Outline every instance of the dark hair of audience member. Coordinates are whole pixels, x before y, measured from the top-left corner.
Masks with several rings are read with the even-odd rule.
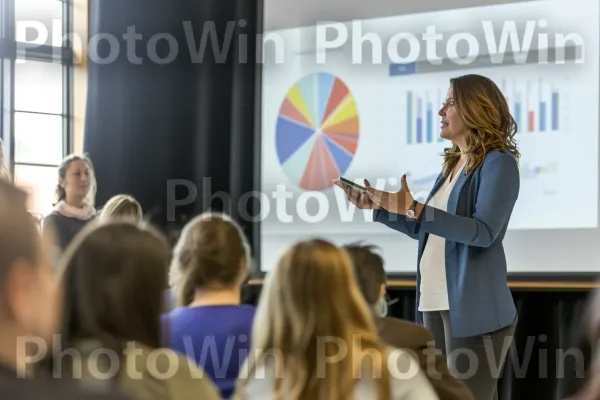
[[[135,341],[151,348],[160,348],[162,344],[161,314],[164,308],[163,293],[167,286],[167,274],[170,257],[170,249],[164,236],[147,225],[130,221],[112,221],[104,223],[94,223],[86,227],[67,248],[62,269],[65,305],[62,328],[62,348],[74,347],[78,341],[93,339],[100,341],[104,347],[121,354],[128,341]],[[68,363],[70,357],[64,357]]]
[[[387,277],[384,268],[384,263],[382,257],[377,254],[378,247],[373,245],[355,243],[344,246],[352,261],[357,281],[360,289],[367,302],[370,306],[375,306],[381,298],[381,287],[387,283]]]
[[[243,232],[237,223],[225,215],[216,213],[205,213],[195,218],[186,225],[174,249],[174,255],[171,266],[171,277],[178,289],[178,294],[180,306],[187,306],[193,302],[196,291],[206,289],[216,290],[234,288],[241,285],[246,276],[250,255],[249,246]]]

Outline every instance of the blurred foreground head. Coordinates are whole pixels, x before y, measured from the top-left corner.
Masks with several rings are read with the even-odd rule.
[[[161,347],[161,314],[164,307],[163,291],[167,288],[168,266],[170,259],[170,249],[164,236],[149,225],[129,220],[115,220],[101,223],[91,223],[84,228],[66,250],[61,267],[61,276],[65,302],[61,325],[61,339],[63,348],[76,346],[78,342],[86,340],[97,340],[106,348],[121,352],[128,341],[135,341],[151,348]]]
[[[5,360],[18,367],[25,355],[16,355],[15,348],[17,338],[28,336],[33,340],[49,342],[58,327],[60,304],[60,295],[54,275],[54,271],[49,262],[49,253],[52,246],[49,240],[42,241],[37,227],[26,207],[27,195],[7,181],[0,180],[0,326],[0,353],[6,349],[12,349],[11,360]]]

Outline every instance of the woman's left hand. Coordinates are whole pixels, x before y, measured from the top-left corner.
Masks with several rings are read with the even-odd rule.
[[[369,185],[366,186],[369,197],[375,204],[385,209],[389,212],[404,215],[406,214],[414,199],[408,187],[406,179],[406,175],[404,175],[401,180],[401,189],[397,192],[387,192],[376,189]]]

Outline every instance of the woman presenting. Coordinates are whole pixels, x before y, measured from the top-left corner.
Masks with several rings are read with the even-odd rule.
[[[443,154],[443,168],[424,204],[413,199],[404,175],[399,192],[387,192],[374,189],[365,179],[366,193],[346,187],[337,180],[337,185],[344,189],[349,200],[359,208],[374,209],[373,220],[418,240],[417,271],[417,322],[424,324],[432,333],[437,345],[447,355],[452,371],[468,385],[477,400],[494,399],[496,386],[517,321],[517,313],[507,281],[507,266],[502,242],[520,189],[520,179],[517,161],[520,156],[514,140],[517,128],[504,96],[496,85],[488,78],[477,75],[465,75],[451,80],[445,103],[439,112],[442,122],[440,136],[454,143]]]

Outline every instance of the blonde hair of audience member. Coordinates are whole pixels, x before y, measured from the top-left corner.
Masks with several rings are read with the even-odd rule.
[[[64,286],[65,309],[63,316],[61,336],[61,349],[75,349],[82,355],[80,364],[71,357],[60,357],[60,370],[65,378],[77,378],[80,370],[83,381],[92,385],[111,382],[95,375],[101,372],[103,376],[109,371],[114,371],[120,385],[126,392],[145,399],[188,399],[191,392],[201,398],[218,399],[218,391],[207,378],[198,379],[204,373],[190,360],[167,349],[161,348],[163,343],[161,320],[163,308],[163,293],[167,283],[167,270],[170,258],[170,247],[165,237],[149,226],[131,221],[120,220],[103,223],[88,224],[68,247],[60,270]],[[100,349],[116,354],[120,363],[116,369],[102,363],[111,361],[96,359],[96,368],[90,367],[92,353]],[[175,372],[169,374],[170,378],[161,378],[176,359]],[[132,343],[135,347],[133,352],[126,351]],[[152,360],[158,353],[163,356]]]
[[[112,197],[104,206],[100,214],[100,220],[105,221],[119,218],[130,219],[138,222],[142,220],[143,216],[142,208],[139,202],[131,196],[123,194],[120,194]]]
[[[56,194],[55,205],[64,200],[69,205],[79,208],[84,205],[94,206],[97,188],[93,165],[90,159],[86,156],[82,156],[75,154],[71,154],[63,159],[58,169],[59,180],[56,189]]]
[[[373,380],[375,397],[380,400],[391,399],[390,376],[385,358],[385,347],[379,342],[370,311],[355,281],[351,261],[346,253],[332,244],[322,240],[313,240],[296,244],[285,253],[268,277],[259,302],[252,335],[252,347],[238,389],[238,393],[243,393],[246,380],[254,377],[258,368],[265,365],[273,353],[281,357],[276,359],[275,373],[278,378],[283,375],[284,380],[276,379],[273,398],[284,398],[292,400],[307,399],[352,399],[359,374],[382,377]],[[335,362],[325,363],[321,378],[316,375],[320,368],[319,357],[335,355],[339,350],[339,342],[348,346],[348,355]],[[373,350],[382,355],[383,362],[373,364],[369,372],[365,372],[364,361],[371,357],[356,357],[359,345],[362,351]],[[341,342],[332,341],[320,342],[327,337],[335,338]]]
[[[186,224],[174,249],[174,255],[171,267],[171,282],[178,294],[178,301],[180,306],[188,306],[194,303],[207,304],[227,304],[240,302],[240,289],[248,273],[250,261],[250,248],[245,235],[239,225],[229,217],[223,214],[210,212],[199,215]]]
[[[29,336],[35,340],[44,340],[49,347],[53,335],[58,331],[61,306],[60,290],[52,268],[49,262],[51,243],[41,240],[39,232],[26,207],[27,197],[25,193],[8,182],[0,180],[0,255],[0,338],[0,363],[13,368],[21,374],[27,373],[27,357],[16,350],[17,339]]]

